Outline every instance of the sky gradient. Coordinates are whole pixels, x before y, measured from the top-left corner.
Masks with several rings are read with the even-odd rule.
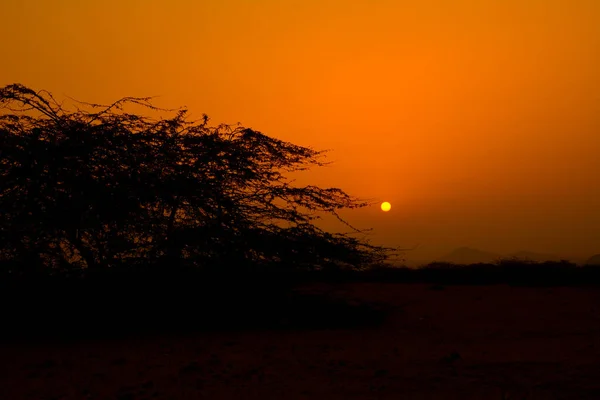
[[[303,175],[301,181],[341,188],[359,197],[392,202],[392,211],[383,214],[378,205],[342,214],[357,228],[374,228],[371,238],[377,244],[416,248],[407,259],[432,259],[461,245],[497,252],[524,250],[585,258],[600,252],[600,2],[596,0],[364,0],[264,0],[160,1],[2,0],[0,85],[16,83],[89,102],[108,103],[125,96],[159,96],[154,104],[164,107],[188,106],[193,118],[207,113],[214,123],[241,123],[271,136],[318,149],[330,149],[331,166]]]

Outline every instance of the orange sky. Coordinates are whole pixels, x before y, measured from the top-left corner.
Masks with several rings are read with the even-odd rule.
[[[270,135],[299,144],[333,150],[329,157],[335,164],[306,176],[312,183],[340,187],[357,196],[391,201],[393,210],[383,214],[377,206],[344,214],[355,226],[375,228],[372,239],[378,243],[401,246],[421,245],[408,258],[435,257],[460,245],[507,253],[521,249],[584,257],[600,252],[600,4],[599,0],[237,0],[88,0],[5,0],[1,2],[0,85],[18,83],[87,101],[108,102],[124,96],[160,95],[155,104],[166,107],[188,106],[194,118],[206,112],[215,123],[241,123]]]

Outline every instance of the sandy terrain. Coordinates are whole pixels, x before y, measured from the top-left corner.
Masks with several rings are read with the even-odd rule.
[[[395,284],[353,283],[320,286],[335,295],[360,301],[380,302],[390,309],[390,316],[382,325],[355,329],[294,330],[196,333],[187,335],[88,341],[75,343],[3,344],[0,350],[0,399],[359,399],[600,399],[600,288],[530,288],[505,286],[449,286],[438,288],[423,284]]]

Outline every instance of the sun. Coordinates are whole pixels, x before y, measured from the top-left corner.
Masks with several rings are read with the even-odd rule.
[[[388,202],[383,202],[381,205],[381,210],[385,212],[387,212],[391,210],[391,204]]]

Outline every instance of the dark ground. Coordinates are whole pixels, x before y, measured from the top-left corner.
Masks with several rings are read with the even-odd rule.
[[[600,399],[600,287],[518,287],[506,285],[447,286],[418,283],[346,283],[314,284],[305,286],[302,291],[345,301],[332,306],[313,299],[310,304],[285,303],[270,315],[271,325],[258,323],[246,330],[233,324],[225,328],[199,331],[157,331],[151,335],[133,331],[125,336],[87,338],[78,340],[59,335],[53,339],[4,339],[0,348],[0,399],[355,399]],[[202,319],[202,313],[188,317]]]

